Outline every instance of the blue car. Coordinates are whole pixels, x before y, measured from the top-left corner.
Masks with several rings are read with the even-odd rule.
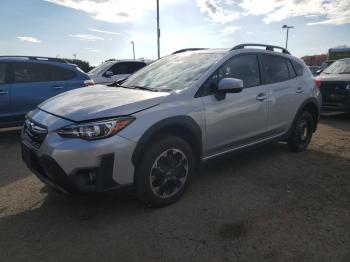
[[[54,58],[7,56],[0,56],[0,127],[12,127],[22,125],[25,115],[30,111],[34,109],[37,105],[51,97],[55,96],[66,91],[86,86],[93,85],[93,82],[88,75],[75,65],[68,63],[61,59]]]

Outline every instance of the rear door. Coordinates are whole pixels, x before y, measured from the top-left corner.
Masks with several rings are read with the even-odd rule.
[[[296,82],[295,80],[296,74],[290,64],[289,60],[279,55],[267,54],[260,54],[261,57],[264,76],[264,81],[269,93],[268,106],[268,110],[267,129],[269,136],[279,135],[288,131],[291,122],[294,117],[298,102],[297,101],[298,96]]]
[[[0,63],[0,121],[2,120],[7,121],[3,118],[10,116],[11,112],[10,105],[10,86],[7,80],[8,80],[7,74],[8,70],[8,67],[6,63]]]
[[[13,82],[11,86],[11,103],[12,111],[15,115],[22,116],[34,109],[39,104],[47,99],[63,92],[66,90],[64,81],[58,81],[57,74],[57,67],[55,66],[43,63],[23,62],[15,62],[11,64],[13,72]]]
[[[210,77],[200,90],[200,95],[205,107],[206,126],[207,148],[206,152],[207,156],[218,154],[242,146],[249,144],[262,139],[265,137],[267,113],[267,87],[261,85],[261,78],[257,54],[243,54],[232,58],[221,67],[215,74]],[[244,88],[241,93],[227,93],[223,100],[218,100],[215,95],[219,81],[224,78],[237,78],[243,80]]]

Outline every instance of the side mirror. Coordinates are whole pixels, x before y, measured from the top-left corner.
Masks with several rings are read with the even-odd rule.
[[[104,75],[106,76],[104,77],[111,77],[115,74],[111,71],[106,71]]]
[[[119,86],[123,84],[126,80],[128,78],[124,78],[117,80],[114,84],[117,86]]]
[[[219,83],[216,95],[216,98],[219,100],[225,99],[226,93],[240,93],[243,89],[243,81],[239,79],[233,78],[223,78]]]

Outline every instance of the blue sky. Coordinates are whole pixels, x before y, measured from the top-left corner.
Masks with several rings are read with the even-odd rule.
[[[343,45],[350,45],[350,0],[186,0],[160,0],[161,22],[161,56],[166,55],[179,49],[190,47],[232,47],[237,44],[245,42],[267,43],[285,46],[285,32],[281,27],[285,24],[296,26],[290,33],[289,50],[297,56],[325,53],[328,48]],[[75,53],[77,58],[86,60],[95,66],[108,58],[132,58],[132,48],[130,41],[135,41],[136,56],[152,59],[157,57],[156,36],[156,0],[151,0],[2,0],[0,14],[0,55],[20,55],[57,56],[72,58]]]

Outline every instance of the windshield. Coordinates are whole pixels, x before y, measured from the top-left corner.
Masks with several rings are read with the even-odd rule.
[[[325,74],[350,74],[350,59],[348,60],[339,60],[335,62],[328,67],[322,72]]]
[[[144,87],[144,88],[162,91],[181,90],[187,88],[194,82],[217,61],[223,56],[223,54],[217,53],[191,53],[182,53],[165,57],[153,63],[130,76],[122,85],[126,87]]]
[[[87,73],[92,74],[98,74],[103,71],[108,67],[112,65],[115,62],[107,62],[103,63],[99,65]]]

